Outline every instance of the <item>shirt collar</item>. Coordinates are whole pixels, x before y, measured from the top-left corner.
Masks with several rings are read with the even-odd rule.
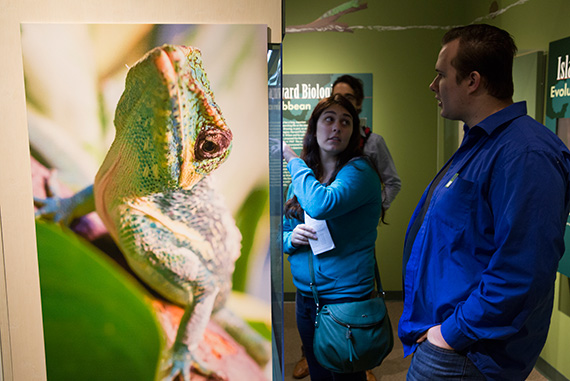
[[[485,131],[489,135],[491,135],[495,129],[504,124],[513,120],[514,119],[527,114],[527,110],[526,101],[522,101],[520,102],[514,103],[499,111],[489,116],[475,126],[473,127],[478,127]],[[464,128],[468,129],[467,125],[465,125]]]

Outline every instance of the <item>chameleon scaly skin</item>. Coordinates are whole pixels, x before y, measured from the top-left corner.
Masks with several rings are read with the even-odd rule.
[[[119,246],[133,271],[145,282],[168,299],[184,307],[185,311],[167,363],[171,371],[164,379],[171,380],[181,373],[185,381],[190,380],[190,366],[194,365],[202,374],[213,374],[193,354],[214,311],[216,322],[235,338],[259,364],[264,365],[269,359],[268,342],[223,306],[230,291],[234,263],[239,255],[241,235],[220,197],[212,188],[207,176],[225,160],[230,152],[232,136],[213,97],[202,64],[199,49],[165,45],[150,51],[129,70],[124,92],[118,104],[115,117],[116,135],[93,185],[68,198],[54,197],[34,200],[41,206],[37,213],[37,217],[51,217],[54,221],[69,222],[74,218],[91,211],[94,206],[108,230]]]
[[[125,90],[118,104],[115,117],[116,134],[115,139],[96,177],[94,188],[96,210],[123,252],[131,268],[148,284],[167,298],[185,307],[185,312],[172,351],[172,373],[165,379],[173,379],[179,372],[189,381],[190,362],[199,363],[192,355],[201,339],[212,312],[222,306],[231,289],[231,278],[240,249],[240,234],[229,212],[211,187],[207,175],[221,164],[230,152],[232,135],[214,99],[201,62],[200,52],[193,48],[164,45],[149,52],[129,70]],[[202,364],[198,368],[205,373],[210,373]]]

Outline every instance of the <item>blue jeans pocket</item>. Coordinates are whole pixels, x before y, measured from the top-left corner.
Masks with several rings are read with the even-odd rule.
[[[456,357],[453,355],[458,355],[456,351],[451,349],[442,348],[432,343],[428,340],[427,339],[420,345],[423,345],[425,350],[433,351],[439,353],[441,353],[444,357],[448,357],[452,358]],[[450,356],[445,356],[447,354]]]
[[[452,379],[470,381],[483,381],[485,378],[467,357],[452,350],[439,347],[426,340],[418,346],[413,356],[407,377],[407,381],[446,380]]]

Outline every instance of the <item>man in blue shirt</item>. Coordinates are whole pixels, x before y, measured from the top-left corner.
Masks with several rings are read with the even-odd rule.
[[[503,30],[487,25],[470,25],[453,29],[445,34],[436,64],[436,76],[430,86],[445,118],[463,121],[465,134],[462,144],[425,191],[410,221],[404,249],[404,308],[398,329],[405,356],[414,353],[408,373],[408,380],[468,379],[473,380],[524,380],[531,371],[546,340],[553,303],[554,284],[558,263],[564,252],[564,231],[570,207],[570,152],[551,131],[527,115],[525,102],[513,103],[512,65],[516,47],[510,35]]]

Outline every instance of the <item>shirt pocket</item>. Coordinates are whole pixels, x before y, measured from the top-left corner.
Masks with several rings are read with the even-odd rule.
[[[476,188],[474,183],[457,176],[448,186],[442,186],[438,191],[431,208],[434,222],[438,223],[440,222],[455,230],[465,230],[473,210],[476,193]]]

